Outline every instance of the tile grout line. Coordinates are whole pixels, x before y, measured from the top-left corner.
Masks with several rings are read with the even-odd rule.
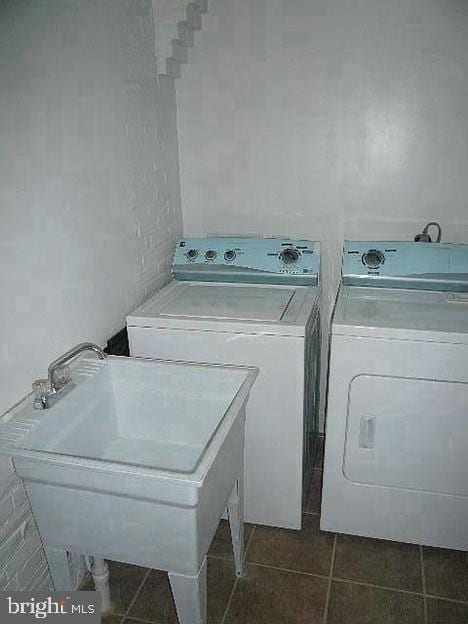
[[[311,577],[325,579],[329,579],[329,575],[315,573],[297,570],[290,568],[282,567],[259,563],[260,562],[249,561],[249,565],[262,568],[299,575],[309,576]]]
[[[220,624],[225,624],[229,609],[238,583],[239,578],[236,574],[236,577],[224,611]],[[251,532],[250,536],[245,547],[244,562],[244,569],[247,564],[246,562],[247,556],[248,551],[256,529],[256,526],[254,525]]]
[[[228,555],[214,554],[209,554],[207,555],[208,559],[212,559],[214,560],[231,562],[232,561],[232,557]]]
[[[422,597],[424,593],[390,586],[369,583],[341,577],[337,577],[332,575],[332,579],[342,583],[353,584],[366,587],[405,594]],[[269,569],[277,571],[323,579],[330,580],[330,574],[327,575],[298,570],[290,568],[275,566],[252,561],[248,561],[249,565],[251,566]],[[460,600],[429,594],[426,595],[429,597],[464,605],[468,605],[467,601]],[[223,559],[220,557],[212,557],[210,558]]]
[[[414,596],[423,597],[422,592],[418,592],[399,588],[395,587],[381,585],[348,579],[340,577],[333,577],[333,580],[343,583],[353,584],[357,585],[371,588],[376,589],[381,589],[387,591],[391,591],[405,594]]]
[[[445,597],[432,594],[427,594],[427,597],[433,599],[439,600],[461,605],[464,606],[468,606],[468,601]]]
[[[149,568],[143,578],[141,582],[135,592],[133,599],[131,600],[129,605],[125,613],[124,618],[124,619],[128,617],[130,611],[133,607],[143,586],[148,578],[152,570],[153,569]],[[123,620],[121,620],[121,624],[122,624]]]
[[[219,624],[225,624],[228,613],[233,597],[234,593],[236,589],[239,577],[236,576],[232,589],[227,602],[226,607],[221,620]]]
[[[428,608],[426,592],[426,585],[425,570],[424,565],[423,550],[422,545],[419,545],[420,560],[421,570],[421,575],[423,595],[424,613],[424,618],[425,624],[428,624],[429,621],[428,616]]]
[[[120,624],[124,624],[126,622],[130,623],[131,622],[135,622],[143,624],[156,624],[156,620],[150,620],[142,619],[131,616],[124,616],[124,618],[125,618],[123,622],[121,620]]]
[[[337,540],[337,536],[335,533],[334,539],[331,560],[329,577],[325,603],[323,615],[323,624],[327,624],[329,608],[331,592],[334,565],[335,561],[336,549]]]

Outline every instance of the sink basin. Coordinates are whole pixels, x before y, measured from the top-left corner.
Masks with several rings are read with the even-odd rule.
[[[170,571],[189,576],[198,574],[217,526],[243,470],[245,407],[251,387],[258,372],[256,368],[212,365],[109,356],[105,361],[82,356],[71,364],[72,386],[48,409],[35,411],[31,394],[0,419],[0,453],[12,456],[16,471],[24,481],[46,552],[52,558],[61,549]]]
[[[9,432],[15,441],[15,452],[47,453],[182,473],[193,473],[247,376],[245,370],[123,358],[109,358],[105,360],[82,359],[73,372],[74,388],[45,411],[32,410],[29,401],[16,412],[12,422],[0,431],[0,437],[4,438]]]

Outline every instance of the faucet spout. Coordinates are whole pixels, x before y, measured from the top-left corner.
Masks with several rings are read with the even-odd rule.
[[[53,361],[48,368],[48,375],[47,379],[38,379],[33,382],[34,400],[33,407],[36,409],[46,409],[60,396],[72,387],[71,380],[69,374],[64,374],[63,367],[75,357],[81,353],[87,351],[91,351],[96,353],[101,360],[107,357],[105,352],[96,344],[89,342],[85,342],[77,345]],[[57,372],[62,369],[62,379],[57,379]]]
[[[55,378],[55,374],[58,369],[66,364],[75,357],[81,353],[87,351],[91,351],[96,353],[100,359],[105,359],[106,355],[102,349],[96,344],[89,342],[84,342],[75,346],[52,362],[48,368],[48,377],[50,388],[50,392],[53,394],[57,393],[60,388]]]

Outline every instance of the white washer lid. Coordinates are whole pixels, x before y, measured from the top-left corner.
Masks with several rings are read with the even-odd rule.
[[[127,316],[127,327],[171,329],[271,334],[285,336],[304,336],[309,317],[317,315],[320,292],[319,287],[309,287],[299,286],[293,287],[226,283],[182,282],[174,280],[142,305]]]
[[[213,285],[189,284],[188,287],[178,292],[176,296],[165,304],[157,306],[158,315],[168,316],[242,320],[275,322],[281,320],[294,293],[294,289],[261,288],[233,285]]]
[[[337,334],[391,338],[459,343],[468,344],[468,293],[460,293],[346,286],[341,286],[334,314],[332,333]]]

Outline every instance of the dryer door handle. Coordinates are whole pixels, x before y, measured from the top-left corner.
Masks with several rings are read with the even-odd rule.
[[[373,449],[375,442],[375,416],[367,416],[361,416],[359,436],[359,448],[364,449]]]

